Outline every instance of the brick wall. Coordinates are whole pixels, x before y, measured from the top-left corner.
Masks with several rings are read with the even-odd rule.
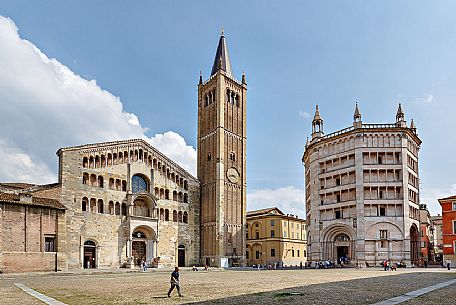
[[[5,272],[53,271],[56,269],[56,252],[44,253],[44,234],[57,235],[57,231],[58,215],[63,215],[64,211],[60,211],[44,207],[27,206],[19,204],[3,204],[0,220],[0,230],[1,234],[0,243],[0,267]],[[66,270],[66,264],[59,264],[59,270]],[[57,251],[61,251],[57,238]],[[61,221],[65,219],[60,216]]]
[[[56,265],[57,253],[47,252],[49,253],[39,252],[3,252],[3,264],[2,268],[3,272],[7,273],[26,272],[49,271],[55,271]]]
[[[444,246],[443,250],[443,254],[446,255],[455,254],[454,243],[456,240],[456,235],[453,231],[453,221],[456,221],[456,211],[452,211],[452,201],[445,201],[441,202],[442,210],[442,222],[443,242]],[[451,245],[451,247],[448,246]]]

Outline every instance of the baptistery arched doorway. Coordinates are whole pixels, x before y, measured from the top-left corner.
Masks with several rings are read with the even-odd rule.
[[[355,259],[355,238],[356,234],[352,228],[344,224],[333,224],[324,230],[322,234],[322,257],[319,259],[326,260],[330,260],[334,262],[340,262],[342,257],[344,262],[348,262]]]

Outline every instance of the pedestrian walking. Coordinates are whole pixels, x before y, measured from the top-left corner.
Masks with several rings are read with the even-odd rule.
[[[451,268],[451,260],[449,259],[445,262],[447,262],[447,269],[450,270]]]
[[[179,268],[177,267],[175,267],[175,269],[172,273],[170,282],[171,286],[168,292],[167,296],[169,297],[171,296],[171,292],[176,288],[178,292],[179,297],[183,297],[182,293],[181,295],[179,280]]]

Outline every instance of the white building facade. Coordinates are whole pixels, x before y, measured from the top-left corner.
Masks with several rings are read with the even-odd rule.
[[[360,263],[377,264],[385,260],[402,261],[409,265],[418,261],[420,248],[419,223],[419,194],[418,153],[421,144],[413,120],[408,128],[400,103],[396,115],[396,122],[392,124],[363,124],[359,110],[356,104],[353,126],[325,135],[323,131],[323,122],[317,106],[312,125],[312,140],[307,142],[302,160],[305,167],[305,186],[308,246],[308,260],[313,261],[330,259],[335,261],[345,256],[352,263]]]

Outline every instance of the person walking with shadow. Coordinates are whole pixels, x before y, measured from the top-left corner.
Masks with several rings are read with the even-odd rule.
[[[180,291],[179,276],[179,268],[177,267],[175,267],[175,269],[172,273],[170,282],[171,286],[168,292],[167,296],[170,297],[171,295],[171,293],[176,287],[179,297],[183,297],[183,296]]]

